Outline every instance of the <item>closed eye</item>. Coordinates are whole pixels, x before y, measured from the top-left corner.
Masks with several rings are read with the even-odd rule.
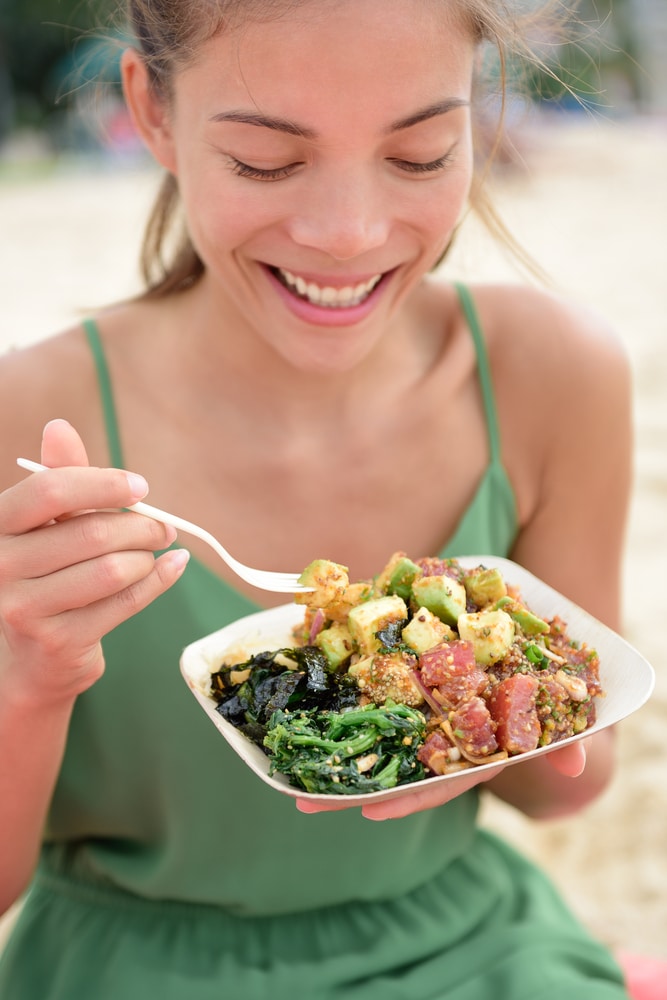
[[[455,159],[449,151],[448,153],[434,160],[426,162],[420,162],[391,158],[390,161],[403,171],[416,174],[437,172],[443,169]]]
[[[263,168],[255,167],[238,160],[233,157],[229,157],[232,172],[238,176],[261,181],[276,181],[287,177],[291,175],[295,169],[301,165],[299,161],[275,168]]]
[[[275,168],[262,168],[253,166],[230,156],[230,167],[233,173],[238,176],[261,181],[273,181],[280,180],[292,175],[295,170],[303,164],[298,161]],[[389,158],[389,162],[393,164],[406,173],[419,174],[435,173],[443,169],[453,161],[454,157],[450,151],[435,160],[424,162],[411,161],[395,158]]]

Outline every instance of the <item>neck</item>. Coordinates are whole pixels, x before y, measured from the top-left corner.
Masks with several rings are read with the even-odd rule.
[[[412,390],[428,373],[442,347],[442,316],[436,325],[429,321],[421,293],[417,293],[399,309],[381,338],[368,353],[348,370],[309,371],[295,367],[274,350],[227,302],[221,303],[214,287],[204,278],[187,296],[187,327],[190,331],[188,364],[196,366],[196,384],[207,385],[224,397],[230,407],[242,409],[259,427],[276,426],[283,432],[309,424],[338,425],[368,418],[368,400],[372,398],[376,408],[383,397],[389,402]],[[211,318],[225,316],[224,324]]]

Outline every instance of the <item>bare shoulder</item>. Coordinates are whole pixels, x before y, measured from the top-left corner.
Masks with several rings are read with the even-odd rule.
[[[24,348],[11,350],[0,357],[0,420],[5,431],[0,442],[0,484],[3,488],[20,478],[15,463],[16,456],[22,455],[35,459],[39,458],[42,430],[45,423],[57,417],[66,418],[85,433],[90,422],[91,403],[95,400],[96,390],[92,360],[81,328],[76,327]]]
[[[548,364],[552,372],[568,376],[572,380],[594,376],[603,367],[627,369],[627,357],[621,341],[606,318],[576,302],[546,291],[526,286],[502,285],[477,286],[473,291],[493,355],[499,359],[504,356],[514,364],[519,362]]]
[[[554,518],[564,522],[582,515],[569,509],[567,494],[575,492],[603,501],[613,482],[620,497],[627,490],[632,438],[631,369],[625,347],[607,319],[586,308],[551,293],[527,287],[482,285],[471,288],[487,344],[500,424],[504,460],[515,489],[521,525],[532,523],[547,504],[555,510]],[[544,547],[544,536],[540,534],[539,544]]]
[[[496,389],[500,397],[520,391],[520,397],[527,403],[535,404],[539,412],[544,412],[548,400],[560,411],[562,420],[580,420],[582,413],[591,413],[594,406],[599,415],[615,410],[630,394],[631,370],[625,346],[607,318],[580,304],[548,292],[528,287],[507,285],[503,286],[480,286],[473,291],[488,344]]]

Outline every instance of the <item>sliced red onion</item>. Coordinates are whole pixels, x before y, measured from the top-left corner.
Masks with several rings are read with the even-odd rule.
[[[425,700],[431,709],[435,716],[443,716],[443,706],[438,704],[429,690],[423,683],[418,670],[413,670],[413,676],[417,685]]]
[[[309,644],[313,644],[316,637],[322,629],[325,623],[326,619],[325,615],[322,609],[318,609],[315,614],[312,622],[309,634]]]

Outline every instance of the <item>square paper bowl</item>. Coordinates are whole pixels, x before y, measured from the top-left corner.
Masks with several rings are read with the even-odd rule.
[[[247,616],[189,645],[183,652],[180,663],[182,675],[201,707],[229,744],[259,778],[276,790],[287,795],[324,803],[339,799],[357,805],[410,794],[430,784],[456,781],[470,776],[468,769],[377,792],[353,795],[311,794],[290,785],[286,776],[278,773],[269,775],[270,758],[216,711],[216,702],[209,694],[211,673],[216,671],[227,655],[242,653],[243,660],[257,652],[293,645],[292,628],[303,620],[305,606],[287,604]],[[518,587],[527,606],[546,620],[557,615],[566,622],[568,635],[598,652],[600,660],[600,681],[606,696],[596,700],[597,720],[587,731],[551,745],[508,758],[506,766],[553,751],[617,723],[641,707],[650,697],[655,681],[653,669],[639,652],[612,630],[514,562],[496,556],[467,556],[457,560],[465,567],[487,566],[499,568],[507,583]],[[476,766],[475,770],[480,772],[498,765],[486,764]]]

